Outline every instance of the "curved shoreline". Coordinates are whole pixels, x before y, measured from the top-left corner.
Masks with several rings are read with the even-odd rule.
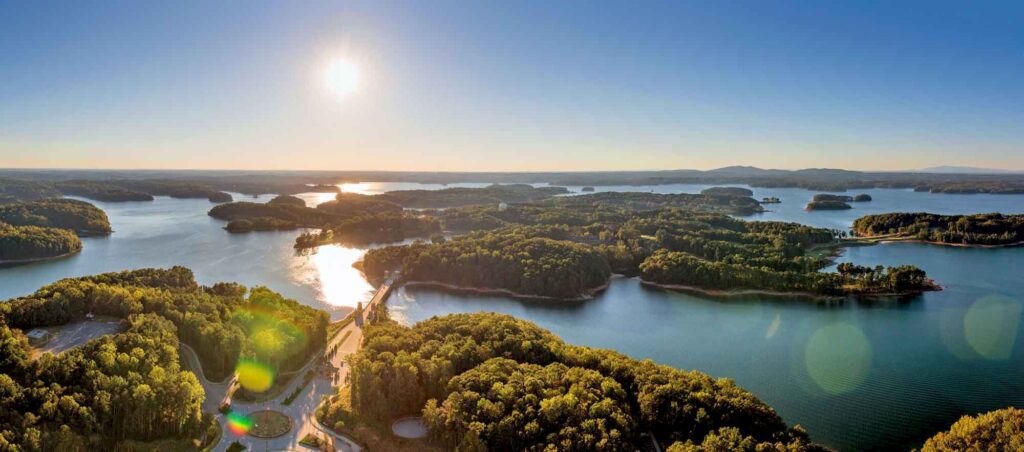
[[[81,252],[82,248],[71,252],[59,255],[46,257],[25,259],[7,260],[0,260],[0,267],[20,265],[47,261],[61,259],[72,256]]]
[[[918,290],[902,293],[854,293],[834,295],[813,293],[804,291],[788,292],[757,289],[723,290],[702,288],[694,286],[658,283],[638,278],[642,286],[653,287],[668,290],[691,293],[716,298],[736,298],[750,296],[762,296],[783,299],[806,299],[825,302],[852,299],[867,299],[900,298],[917,296],[930,291],[939,291],[943,290],[942,286],[932,283],[928,289]]]
[[[940,246],[944,246],[962,248],[1005,248],[1020,247],[1024,246],[1024,241],[1013,242],[1002,244],[979,244],[951,243],[920,239],[912,236],[886,235],[864,236],[858,235],[855,239],[863,239],[865,244],[911,243],[916,243]]]
[[[484,288],[468,286],[463,286],[437,281],[420,281],[416,280],[403,282],[403,285],[411,287],[420,287],[437,289],[460,293],[468,293],[484,295],[498,295],[523,300],[548,301],[574,302],[585,301],[593,299],[608,288],[612,278],[609,278],[606,282],[599,286],[588,290],[585,294],[575,297],[561,297],[538,295],[524,294],[505,289]]]

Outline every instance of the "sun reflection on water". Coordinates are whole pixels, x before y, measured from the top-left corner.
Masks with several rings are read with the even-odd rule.
[[[318,283],[318,297],[322,302],[334,306],[355,307],[358,302],[369,300],[372,295],[373,287],[352,264],[361,259],[366,250],[362,249],[345,247],[338,245],[329,245],[319,247],[315,254],[310,256]]]

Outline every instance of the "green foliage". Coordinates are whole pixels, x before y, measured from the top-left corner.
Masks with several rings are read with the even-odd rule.
[[[544,450],[551,447],[561,450],[629,450],[642,445],[642,433],[652,431],[661,442],[698,441],[723,428],[731,427],[757,441],[803,444],[807,437],[799,430],[789,430],[772,409],[728,380],[716,380],[698,372],[681,371],[647,361],[637,361],[615,352],[569,345],[531,323],[500,314],[482,313],[451,315],[427,320],[410,328],[387,322],[366,329],[363,348],[350,358],[351,407],[341,394],[320,410],[321,420],[350,422],[352,414],[382,423],[397,417],[422,412],[436,441],[464,450]]]
[[[62,194],[54,188],[51,184],[45,182],[8,178],[0,178],[0,204],[11,202],[24,201],[31,201],[52,198],[59,198]]]
[[[482,188],[448,188],[440,190],[403,190],[387,192],[374,197],[408,208],[444,208],[505,203],[519,203],[539,200],[562,194],[569,193],[565,187],[542,187],[536,188],[526,184],[495,184]]]
[[[437,244],[418,243],[410,246],[373,249],[364,258],[363,271],[372,278],[381,278],[384,270],[400,266],[406,279],[424,281],[436,281],[461,286],[494,289],[503,289],[520,294],[566,298],[579,297],[604,284],[610,276],[610,268],[601,255],[585,245],[536,236],[525,230],[512,229],[500,231],[475,233]]]
[[[245,286],[223,282],[206,288],[198,285],[189,269],[177,267],[168,270],[147,269],[62,280],[43,287],[31,296],[0,302],[0,399],[0,440],[35,451],[33,444],[65,444],[57,450],[72,450],[98,440],[105,443],[125,440],[148,441],[163,438],[200,434],[203,391],[194,374],[180,369],[178,349],[179,341],[189,345],[199,356],[206,376],[217,381],[230,374],[240,356],[254,357],[278,369],[299,366],[324,345],[328,315],[260,287],[253,289],[247,299]],[[124,318],[129,327],[125,333],[102,337],[58,355],[45,354],[36,361],[29,358],[28,343],[18,330],[63,324],[88,312]]]
[[[391,201],[383,200],[376,196],[372,196],[353,193],[338,193],[334,200],[327,201],[316,206],[317,209],[335,216],[341,219],[387,212],[400,212],[403,207]]]
[[[922,452],[971,451],[1015,451],[1024,450],[1024,410],[1015,408],[1007,408],[973,416],[965,416],[952,425],[949,431],[939,433],[927,440],[922,448]]]
[[[942,215],[926,213],[888,213],[890,214],[871,215],[859,218],[853,223],[853,229],[858,235],[869,236],[891,234],[942,243],[972,245],[1006,245],[1024,241],[1024,215],[1007,215],[996,213],[968,215]]]
[[[56,228],[31,226],[22,226],[16,227],[0,222],[0,262],[42,259],[64,255],[81,250],[82,244],[78,236],[68,230]]]
[[[701,191],[702,196],[703,195],[732,196],[747,197],[753,197],[753,191],[749,189],[740,187],[711,187]]]
[[[233,198],[231,194],[223,192],[217,192],[208,196],[208,201],[216,203],[223,203],[232,202]]]
[[[408,214],[400,212],[389,212],[375,215],[368,215],[351,218],[323,229],[317,233],[304,233],[296,239],[295,248],[308,248],[331,243],[361,244],[374,243],[386,243],[399,241],[409,238],[428,237],[441,231],[440,222],[432,217]]]
[[[226,221],[243,220],[250,220],[262,218],[272,218],[293,224],[295,228],[302,227],[318,227],[331,220],[332,216],[316,209],[284,204],[266,204],[247,202],[232,202],[218,205],[214,207],[208,212],[209,216]]]
[[[300,198],[294,196],[288,195],[278,195],[270,200],[267,204],[272,205],[280,205],[300,207],[306,207],[305,201]]]
[[[142,201],[153,201],[154,197],[150,194],[126,189],[122,187],[108,183],[97,181],[76,180],[56,182],[54,185],[62,194],[82,197],[95,200],[109,202]]]
[[[81,235],[88,234],[108,234],[112,232],[108,218],[102,210],[87,202],[69,199],[47,199],[45,200],[0,205],[0,221],[15,226],[28,226],[53,227],[72,230]]]
[[[27,345],[21,336],[4,325],[0,327],[0,335],[6,345],[0,352],[0,392],[4,398],[4,410],[0,411],[1,436],[32,451],[40,444],[65,444],[55,450],[68,450],[86,445],[90,433],[100,433],[109,441],[128,439],[147,440],[171,436],[176,437],[197,433],[201,425],[201,405],[205,394],[193,373],[180,370],[174,324],[152,313],[128,316],[129,328],[126,332],[93,340],[81,347],[56,355],[47,354],[34,362],[27,358]]]

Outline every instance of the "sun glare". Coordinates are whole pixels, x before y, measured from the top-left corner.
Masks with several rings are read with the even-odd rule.
[[[339,98],[344,98],[352,94],[358,89],[359,81],[359,74],[358,69],[354,64],[347,60],[343,59],[335,59],[328,64],[324,73],[324,80],[328,89],[329,89]]]

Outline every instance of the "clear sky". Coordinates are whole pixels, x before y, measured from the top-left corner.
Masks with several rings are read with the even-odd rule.
[[[737,164],[777,168],[824,167],[898,169],[953,165],[1024,169],[1024,2],[864,1],[850,2],[726,1],[675,2],[477,1],[195,2],[178,1],[66,2],[0,1],[0,167],[472,170],[580,170],[709,168]],[[360,77],[357,91],[339,99],[324,82],[325,66],[339,58],[354,64]]]

